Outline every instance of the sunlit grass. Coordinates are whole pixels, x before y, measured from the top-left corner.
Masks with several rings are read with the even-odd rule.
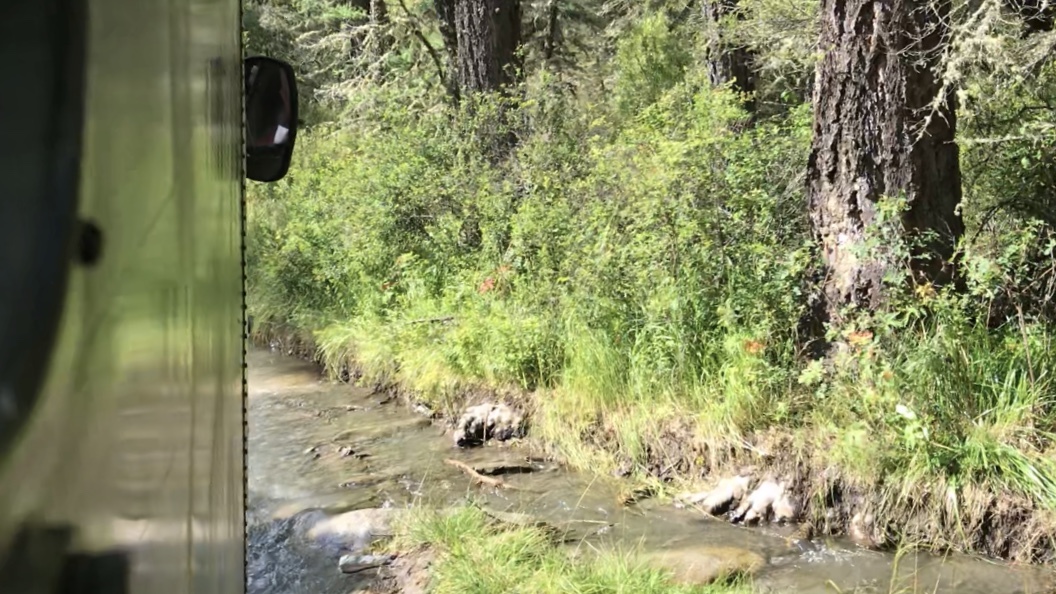
[[[748,594],[753,591],[747,583],[718,584],[695,586],[673,584],[664,571],[646,566],[632,553],[603,552],[575,557],[570,554],[573,549],[560,547],[542,529],[501,526],[489,522],[484,513],[473,507],[466,507],[450,513],[420,510],[408,517],[406,529],[394,545],[404,550],[428,548],[437,556],[430,568],[431,593],[436,594],[705,594]]]
[[[622,348],[605,333],[568,323],[558,327],[558,339],[540,343],[561,345],[564,365],[551,384],[526,393],[532,413],[531,436],[554,449],[572,467],[607,474],[629,462],[637,485],[649,482],[647,460],[665,456],[672,437],[664,428],[677,426],[679,444],[702,443],[706,446],[674,453],[738,450],[760,433],[783,435],[786,456],[838,472],[841,479],[877,494],[879,519],[896,527],[911,514],[929,514],[945,532],[932,535],[937,543],[968,545],[978,539],[959,528],[979,521],[991,501],[1005,493],[1026,497],[1043,509],[1056,509],[1056,458],[1052,449],[1053,389],[1047,370],[1056,363],[1043,334],[1026,344],[965,325],[940,327],[899,342],[875,340],[873,350],[861,350],[817,383],[800,383],[764,355],[770,346],[746,333],[727,336],[701,365],[707,371],[694,378],[670,374],[645,381],[655,364]],[[316,334],[320,350],[332,365],[353,359],[369,380],[397,381],[446,414],[456,413],[466,387],[520,383],[516,377],[495,368],[485,374],[474,360],[509,361],[505,352],[523,347],[506,343],[496,325],[511,324],[509,315],[499,312],[496,317],[475,313],[453,323],[422,325],[399,320],[336,324]],[[724,464],[721,456],[688,460],[692,464]],[[946,495],[920,499],[921,490]]]

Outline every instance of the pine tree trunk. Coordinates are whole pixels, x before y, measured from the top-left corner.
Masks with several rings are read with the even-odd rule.
[[[459,86],[463,95],[485,92],[498,91],[514,80],[514,69],[516,65],[516,53],[521,41],[521,12],[519,0],[455,0],[455,19],[457,34]]]
[[[720,21],[729,15],[737,15],[737,18],[742,18],[737,11],[737,0],[705,0],[703,7],[709,30],[708,59],[708,74],[712,86],[719,87],[732,82],[735,90],[742,93],[751,93],[755,91],[755,84],[752,53],[745,48],[732,45],[727,41],[720,25]],[[749,100],[745,107],[750,112],[754,111],[754,101]]]
[[[828,50],[817,68],[814,90],[814,133],[808,168],[808,194],[813,229],[821,248],[825,268],[823,320],[842,325],[844,307],[851,305],[868,310],[880,306],[886,298],[882,279],[900,263],[885,257],[862,257],[858,252],[866,241],[866,230],[876,223],[878,201],[883,197],[904,196],[909,206],[901,221],[905,233],[936,232],[940,237],[923,248],[939,258],[928,262],[921,250],[914,254],[912,268],[918,279],[941,284],[951,279],[949,260],[957,238],[963,234],[963,223],[958,211],[961,189],[953,94],[940,97],[941,83],[932,73],[938,51],[946,41],[945,21],[949,15],[949,0],[822,0],[821,48]]]

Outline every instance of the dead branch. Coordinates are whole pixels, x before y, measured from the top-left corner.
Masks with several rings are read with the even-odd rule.
[[[485,476],[481,474],[468,465],[460,461],[452,459],[445,459],[444,463],[454,467],[462,471],[473,479],[474,484],[482,485],[498,489],[516,489],[500,479],[492,477]]]

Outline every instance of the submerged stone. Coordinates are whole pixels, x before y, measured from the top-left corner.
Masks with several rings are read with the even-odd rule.
[[[688,585],[704,585],[738,575],[750,576],[763,568],[766,564],[765,558],[752,551],[735,547],[723,547],[702,546],[698,547],[659,551],[645,555],[645,560],[650,566],[669,571],[673,580],[678,583]]]
[[[363,550],[376,540],[394,535],[392,525],[393,519],[403,510],[395,509],[370,508],[351,511],[329,516],[321,514],[305,533],[308,538],[332,546],[351,551]]]

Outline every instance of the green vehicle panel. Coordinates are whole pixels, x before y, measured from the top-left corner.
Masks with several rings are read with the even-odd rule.
[[[0,581],[0,591],[52,592],[45,584],[75,552],[84,558],[77,567],[103,568],[109,552],[118,555],[128,590],[99,590],[157,594],[195,592],[231,594],[244,591],[244,463],[243,84],[239,0],[92,1],[85,3],[84,102],[75,234],[62,307],[34,398],[22,394],[9,402],[19,423],[4,424],[0,457]],[[31,327],[36,320],[11,314],[9,327]],[[55,11],[63,9],[63,0],[38,0]],[[10,58],[19,49],[9,39],[2,55]],[[54,538],[54,527],[69,531]]]

